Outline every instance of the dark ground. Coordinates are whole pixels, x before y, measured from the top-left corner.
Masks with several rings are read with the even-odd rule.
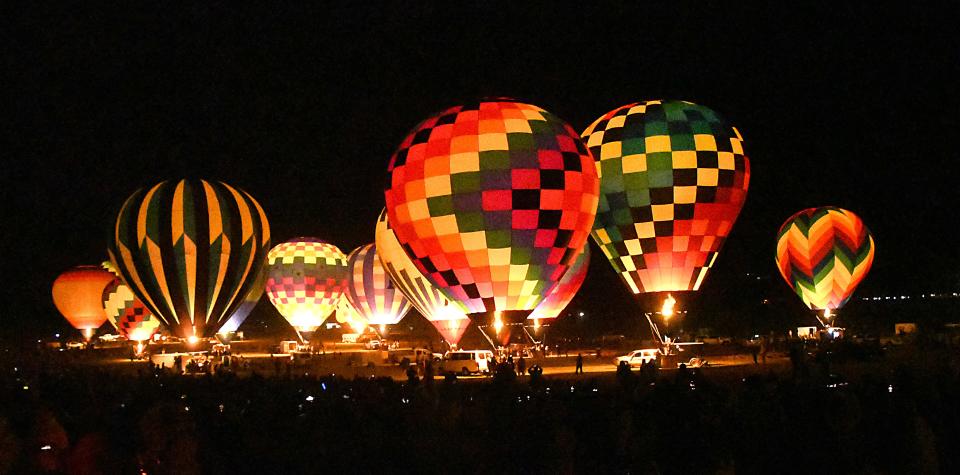
[[[912,344],[882,350],[878,347],[830,346],[830,357],[816,350],[795,368],[782,364],[770,370],[751,367],[712,372],[635,372],[600,377],[516,379],[505,373],[486,381],[396,382],[389,378],[348,380],[336,378],[253,376],[238,379],[227,374],[198,377],[145,373],[125,377],[91,366],[62,364],[55,353],[7,355],[0,384],[0,472],[103,473],[282,473],[954,473],[960,468],[960,415],[956,403],[960,394],[960,360],[957,346],[922,339]]]

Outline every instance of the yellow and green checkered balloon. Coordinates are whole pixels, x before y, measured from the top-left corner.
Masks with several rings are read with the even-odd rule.
[[[657,100],[621,106],[598,118],[582,134],[595,159],[600,179],[601,196],[592,236],[621,277],[633,293],[668,291],[698,290],[732,228],[744,203],[749,184],[750,164],[744,152],[742,137],[737,129],[726,124],[718,114],[709,108],[688,102],[672,100]]]

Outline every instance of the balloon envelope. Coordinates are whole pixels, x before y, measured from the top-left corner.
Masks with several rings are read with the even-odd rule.
[[[133,341],[142,341],[151,339],[160,328],[160,323],[134,294],[130,288],[121,282],[118,276],[103,290],[102,297],[103,308],[109,320],[123,338]]]
[[[268,221],[260,205],[247,193],[224,183],[201,180],[182,180],[178,182],[164,181],[148,189],[138,190],[126,201],[118,216],[109,250],[112,262],[136,295],[175,335],[184,338],[213,334],[234,312],[255,284],[256,275],[269,249],[270,234]]]
[[[316,238],[305,237],[291,240],[280,244],[270,250],[267,260],[268,274],[266,285],[266,293],[270,301],[290,324],[300,332],[314,331],[336,308],[346,287],[348,270],[346,256],[336,246]]]
[[[585,245],[582,252],[578,256],[573,265],[530,315],[527,319],[552,319],[558,317],[574,297],[584,282],[589,267],[590,255],[589,245]]]
[[[439,331],[445,340],[453,344],[458,344],[470,321],[462,307],[449,301],[420,271],[407,256],[389,223],[386,210],[383,210],[378,218],[376,230],[376,247],[378,256],[393,285],[405,295],[415,309]]]
[[[368,324],[368,323],[350,303],[346,298],[341,298],[335,311],[335,317],[337,322],[343,324],[348,325],[350,330],[361,334]]]
[[[838,309],[846,303],[859,283],[864,279],[873,262],[875,247],[872,235],[860,218],[850,211],[835,207],[807,208],[790,217],[781,227],[778,233],[776,260],[779,271],[787,283],[810,309]]]
[[[407,136],[391,159],[385,198],[388,217],[400,244],[418,269],[449,299],[461,305],[467,314],[514,310],[524,318],[563,275],[583,246],[594,220],[598,195],[598,181],[593,161],[580,139],[568,124],[537,106],[507,101],[486,101],[475,104],[453,107],[422,122]]]
[[[377,250],[374,244],[367,244],[352,251],[348,257],[349,276],[346,292],[347,299],[363,318],[373,325],[396,324],[404,317],[411,307],[409,302],[402,292],[394,286],[389,275],[385,270],[377,255]]]
[[[750,171],[749,161],[744,154],[742,138],[736,128],[729,126],[711,109],[684,101],[660,100],[631,104],[615,109],[600,117],[584,131],[583,136],[594,156],[600,177],[601,196],[592,237],[633,293],[698,290],[737,218],[747,193]]]
[[[218,336],[225,336],[234,333],[246,319],[259,302],[264,292],[267,278],[266,260],[260,270],[252,288],[241,304],[218,330]]]
[[[53,283],[52,290],[53,301],[58,310],[74,328],[85,331],[85,337],[89,338],[94,330],[100,327],[107,319],[103,306],[103,291],[115,278],[113,274],[97,266],[77,266],[66,271],[58,276]]]

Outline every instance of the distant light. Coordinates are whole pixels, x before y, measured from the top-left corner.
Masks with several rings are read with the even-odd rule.
[[[582,317],[585,315],[584,312],[580,311],[582,312],[579,312],[579,316]]]
[[[325,383],[321,383],[322,390],[325,391],[327,390],[327,387]]]
[[[190,407],[189,406],[185,406],[185,411],[188,412],[190,411]]]
[[[40,448],[40,450],[48,451],[46,450],[52,450],[52,447],[49,445],[45,445]]]
[[[188,344],[190,345],[194,345],[198,343],[200,338],[195,335],[190,335],[187,339]]]
[[[888,393],[892,393],[894,389],[892,384],[888,385]]]
[[[25,385],[21,388],[24,390],[29,390],[29,386]]]
[[[314,401],[314,397],[311,395],[309,395],[304,399],[308,402],[312,402]]]
[[[58,334],[57,332],[55,335],[56,338],[59,338],[60,336],[59,332]]]

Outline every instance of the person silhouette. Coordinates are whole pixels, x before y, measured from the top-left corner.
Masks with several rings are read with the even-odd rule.
[[[582,353],[578,353],[576,360],[575,374],[582,374],[583,372],[583,358]]]

